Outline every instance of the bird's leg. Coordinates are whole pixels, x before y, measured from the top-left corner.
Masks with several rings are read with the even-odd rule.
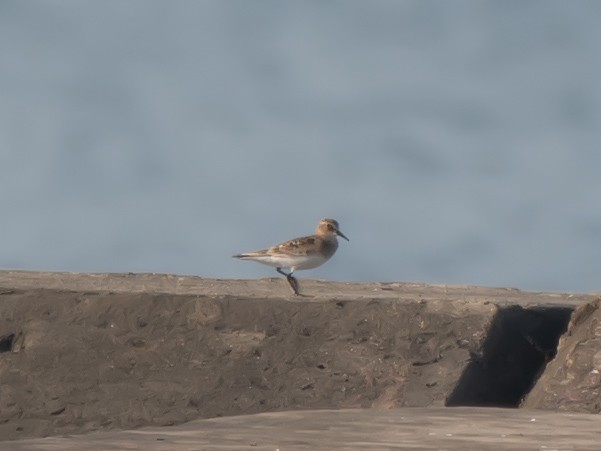
[[[299,291],[299,286],[298,282],[296,278],[292,276],[292,273],[290,273],[287,277],[287,279],[290,285],[294,292],[294,294],[298,296],[300,294]]]
[[[286,273],[279,267],[275,270],[279,273],[285,276],[293,291],[295,295],[299,295],[299,289],[298,282],[296,278],[292,276],[292,272],[288,273]]]

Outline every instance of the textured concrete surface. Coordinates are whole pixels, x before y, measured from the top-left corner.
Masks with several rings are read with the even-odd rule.
[[[91,274],[0,271],[0,449],[335,449],[410,449],[594,449],[600,441],[597,416],[515,409],[485,409],[481,406],[510,406],[599,413],[598,298],[597,294],[533,293],[512,289],[463,286],[437,286],[406,283],[346,283],[300,279],[303,296],[293,297],[284,279],[222,280],[160,274]],[[81,434],[69,438],[49,437],[66,434]],[[447,405],[474,407],[443,408]]]
[[[131,449],[184,451],[189,450],[222,450],[275,451],[305,450],[318,451],[342,450],[351,451],[422,450],[428,449],[443,450],[598,450],[601,442],[601,415],[558,413],[545,411],[487,408],[403,408],[388,410],[370,409],[333,411],[329,410],[270,413],[196,421],[168,428],[145,428],[132,431],[94,433],[64,438],[56,437],[0,443],[0,450],[13,451],[81,451],[105,449]]]

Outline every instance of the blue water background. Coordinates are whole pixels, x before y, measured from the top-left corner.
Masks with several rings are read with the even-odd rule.
[[[3,0],[0,5],[0,267],[45,270],[178,273],[223,278],[252,278],[278,275],[271,268],[230,258],[234,254],[312,232],[320,217],[336,218],[351,242],[343,241],[332,262],[299,276],[348,281],[404,281],[517,287],[530,290],[601,291],[601,1],[384,1],[169,1]]]

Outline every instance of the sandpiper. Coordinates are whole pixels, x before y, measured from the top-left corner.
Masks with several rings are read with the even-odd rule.
[[[338,247],[337,235],[349,241],[349,240],[339,229],[338,221],[331,219],[322,219],[317,227],[314,235],[296,238],[273,246],[266,249],[236,255],[232,257],[247,260],[252,260],[264,264],[275,267],[277,272],[285,276],[295,295],[299,295],[299,287],[297,279],[293,275],[294,271],[314,268],[320,266],[333,256]],[[288,274],[282,270],[287,268]]]

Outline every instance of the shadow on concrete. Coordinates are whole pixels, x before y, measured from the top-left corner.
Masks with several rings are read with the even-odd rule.
[[[518,407],[523,399],[532,388],[544,370],[547,363],[555,357],[560,336],[566,331],[573,309],[564,307],[550,308],[533,308],[525,309],[519,306],[512,306],[502,309],[495,315],[480,355],[473,355],[471,363],[467,366],[452,394],[446,399],[446,406]]]

